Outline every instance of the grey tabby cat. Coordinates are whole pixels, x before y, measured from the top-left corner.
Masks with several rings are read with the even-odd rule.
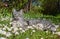
[[[25,28],[27,24],[25,20],[24,22],[23,11],[23,9],[19,10],[21,11],[15,11],[17,10],[13,9],[13,19],[12,23],[13,21],[12,26],[15,27],[20,27],[24,29]]]
[[[57,28],[50,21],[47,20],[43,20],[43,19],[29,19],[28,21],[27,19],[24,19],[24,17],[23,17],[23,10],[21,9],[20,11],[17,11],[15,9],[13,9],[13,24],[12,24],[14,26],[14,21],[16,21],[17,24],[15,25],[16,26],[18,25],[18,23],[21,24],[18,26],[21,27],[25,29],[25,27],[27,27],[27,24],[29,26],[29,25],[32,26],[33,25],[41,24],[44,25],[42,27],[43,30],[50,30],[50,31],[55,32]],[[39,25],[39,29],[41,27],[41,25]],[[38,26],[34,27],[37,28]],[[19,22],[17,23],[17,22]]]
[[[50,21],[41,19],[31,19],[33,20],[29,20],[28,23],[30,25],[36,25],[36,27],[34,26],[32,27],[38,28],[42,28],[42,30],[47,31],[45,30],[50,30],[52,32],[56,32],[57,27],[55,26],[57,25],[52,24]],[[43,26],[40,25],[41,23],[42,25]],[[38,24],[39,24],[39,25],[38,26]]]

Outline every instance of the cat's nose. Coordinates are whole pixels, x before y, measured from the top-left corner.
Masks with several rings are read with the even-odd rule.
[[[15,17],[14,20],[18,21],[19,19]]]

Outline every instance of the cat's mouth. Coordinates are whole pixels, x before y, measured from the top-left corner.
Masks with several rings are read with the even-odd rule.
[[[14,18],[14,20],[18,21],[19,19],[18,18]]]

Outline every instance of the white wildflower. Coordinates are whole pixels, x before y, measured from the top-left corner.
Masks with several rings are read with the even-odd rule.
[[[60,27],[58,26],[60,25],[55,25],[56,28]]]
[[[31,25],[34,26],[36,25]]]
[[[14,31],[17,31],[18,30],[17,26],[15,29],[14,27]]]
[[[0,30],[0,35],[2,32],[2,30]]]
[[[40,5],[37,7],[42,7]]]
[[[31,26],[26,27],[29,29],[33,29],[33,27]]]
[[[19,30],[24,30],[21,28],[19,28]]]
[[[12,24],[12,22],[9,23]]]
[[[34,30],[32,30],[32,32],[37,32]]]
[[[0,38],[1,39],[5,39],[7,38],[1,37]]]
[[[2,31],[4,32],[2,34],[6,35],[6,31]]]
[[[15,35],[19,35],[19,33],[17,32],[15,32]]]
[[[60,35],[60,32],[56,32],[55,34]]]
[[[40,38],[43,39],[45,38]]]
[[[12,33],[15,33],[17,31],[12,31]]]
[[[48,31],[45,32],[48,33]]]
[[[25,30],[22,30],[22,32],[25,32]]]
[[[2,34],[6,35],[6,31],[0,30],[0,34]]]
[[[11,32],[13,33],[18,32],[15,30],[13,31]]]
[[[12,34],[9,32],[7,32],[6,35],[6,37],[10,37]]]
[[[12,18],[10,18],[10,21],[12,21]]]
[[[11,31],[13,29],[8,28],[8,31]]]
[[[1,21],[4,21],[5,19],[6,18],[2,18]]]
[[[25,38],[28,39],[30,38]]]
[[[5,26],[3,27],[7,29],[9,27]]]
[[[18,28],[13,28],[15,29],[11,32],[14,33],[18,31]]]
[[[10,29],[13,29],[13,27],[10,27]]]
[[[1,25],[5,26],[7,25],[3,24]]]
[[[2,28],[2,30],[6,30],[6,28]]]

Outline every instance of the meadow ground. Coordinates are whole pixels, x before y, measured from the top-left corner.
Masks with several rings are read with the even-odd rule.
[[[11,27],[11,24],[10,26],[11,23],[10,24],[11,20],[12,14],[10,13],[9,15],[7,11],[6,11],[2,13],[0,13],[0,39],[60,39],[60,36],[55,34],[53,34],[49,31],[43,31],[34,29],[30,29],[26,31],[25,31],[20,28],[15,28]],[[33,19],[41,18],[48,19],[52,21],[52,23],[59,24],[60,23],[60,19],[59,16],[52,16],[48,15],[36,14],[32,13],[34,14],[31,13],[27,13],[29,14],[24,14],[25,19],[28,18],[26,19],[31,19],[35,18]],[[60,31],[59,27],[57,30],[58,31]],[[13,31],[16,30],[16,32]],[[6,13],[6,14],[5,15],[5,13]]]

